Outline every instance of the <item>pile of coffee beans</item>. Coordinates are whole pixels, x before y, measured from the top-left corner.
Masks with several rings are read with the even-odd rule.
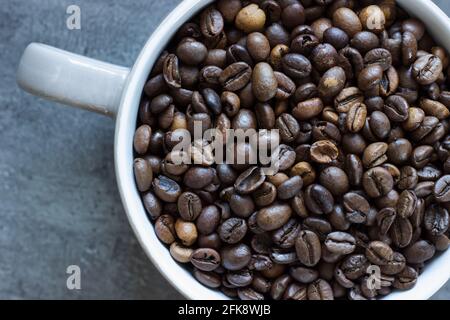
[[[174,38],[155,64],[144,89],[134,141],[135,156],[134,171],[143,202],[160,240],[169,247],[172,258],[192,269],[193,276],[205,286],[218,289],[228,296],[243,299],[325,299],[372,299],[389,294],[393,290],[406,290],[414,286],[427,261],[449,247],[450,169],[449,109],[450,105],[449,56],[443,48],[435,44],[421,21],[410,17],[391,0],[221,0],[215,2],[179,29]],[[280,138],[280,172],[266,176],[260,166],[248,163],[216,164],[207,143],[196,143],[185,156],[199,159],[196,165],[176,163],[174,147],[194,129],[194,122],[200,122],[202,129],[278,129]],[[257,152],[247,143],[239,143],[234,150],[248,157]]]

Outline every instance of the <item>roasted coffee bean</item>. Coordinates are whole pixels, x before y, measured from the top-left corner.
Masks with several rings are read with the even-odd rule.
[[[223,242],[231,244],[235,244],[242,240],[245,235],[246,235],[248,228],[246,223],[244,219],[238,218],[230,218],[222,223],[219,227],[218,232],[220,237]]]
[[[367,114],[367,109],[365,105],[363,104],[354,104],[350,109],[347,115],[346,120],[346,127],[349,132],[356,133],[363,129],[366,120]]]
[[[412,71],[413,75],[418,83],[422,85],[428,85],[436,81],[439,77],[443,69],[442,61],[437,56],[431,55],[425,55],[417,59],[412,66]]]
[[[362,180],[362,184],[366,192],[370,197],[375,198],[382,196],[387,194],[393,189],[394,183],[393,179],[391,175],[386,169],[379,167],[374,168],[370,169],[364,173]]]
[[[397,214],[395,209],[393,208],[388,207],[381,210],[377,213],[376,218],[378,227],[381,235],[386,235],[389,231],[396,218]]]
[[[243,243],[225,247],[220,251],[221,257],[222,265],[226,270],[236,271],[241,269],[245,267],[250,263],[251,257],[251,252],[250,248]]]
[[[312,71],[312,66],[310,61],[304,56],[300,54],[290,53],[283,56],[282,61],[282,67],[285,73],[290,77],[296,79],[300,79],[308,77]]]
[[[336,10],[333,15],[333,25],[343,30],[351,37],[355,36],[359,32],[361,32],[363,27],[359,18],[354,11],[345,7],[343,7]]]
[[[397,95],[393,95],[388,98],[385,103],[384,111],[391,121],[396,122],[403,122],[407,120],[409,115],[409,105],[407,101],[401,96]]]
[[[332,162],[337,159],[339,155],[339,151],[335,144],[328,140],[322,140],[316,142],[311,146],[310,153],[311,159],[315,162],[322,164],[328,164]]]
[[[151,167],[149,163],[145,160],[140,158],[136,158],[134,161],[134,173],[138,189],[140,192],[144,192],[148,190],[150,187],[152,183],[153,177],[153,172]]]
[[[359,224],[365,223],[367,219],[368,213],[369,215],[370,206],[368,202],[365,198],[358,194],[354,192],[350,192],[345,194],[343,198],[343,205],[346,211],[346,219],[352,223]]]
[[[324,107],[323,104],[322,100],[318,98],[314,98],[298,103],[297,105],[292,111],[292,113],[296,119],[301,120],[299,121],[305,120],[309,120],[319,115],[322,111]]]
[[[339,58],[337,50],[331,45],[327,43],[323,43],[325,44],[320,44],[315,47],[312,51],[310,57],[311,61],[316,69],[320,72],[324,72],[333,68],[338,65],[338,58]],[[338,75],[339,73],[339,78],[343,78],[345,84],[345,74],[343,69],[339,68],[335,74]]]
[[[404,290],[411,289],[416,284],[417,280],[418,274],[414,269],[409,266],[406,266],[398,275],[397,273],[395,280],[393,284],[393,287],[400,290]]]
[[[279,130],[280,137],[282,142],[289,143],[293,141],[297,138],[300,133],[300,128],[299,124],[295,118],[290,114],[286,113],[284,113],[278,117],[275,124],[275,128]]]
[[[347,175],[348,176],[350,185],[355,186],[360,186],[362,181],[364,170],[363,164],[359,157],[355,155],[351,154],[346,155],[345,164],[345,168]]]
[[[389,233],[393,243],[400,248],[404,248],[408,246],[411,242],[413,234],[413,229],[411,224],[409,220],[399,217],[397,217],[391,227]]]
[[[391,54],[388,50],[381,48],[376,48],[367,52],[364,58],[364,62],[367,67],[372,67],[370,66],[378,65],[382,67],[383,71],[386,71],[391,67],[392,63],[392,58]]]
[[[253,192],[261,186],[264,182],[266,178],[261,168],[257,167],[252,167],[241,174],[237,179],[234,185],[236,191],[242,194],[249,194]]]
[[[233,212],[240,217],[246,218],[250,216],[254,211],[255,207],[255,205],[251,197],[247,195],[242,195],[235,193],[233,193],[228,200],[229,202],[230,207]]]
[[[434,256],[435,252],[435,248],[432,244],[427,241],[423,240],[421,240],[416,242],[407,248],[404,252],[406,259],[409,264],[417,264],[422,263],[430,259]]]
[[[261,102],[265,102],[271,99],[276,95],[278,86],[278,82],[273,70],[271,66],[268,63],[262,62],[256,65],[253,71],[252,76],[252,82],[253,92],[256,98]]]
[[[290,206],[283,204],[275,204],[268,207],[266,207],[258,211],[257,218],[256,216],[258,226],[266,231],[270,231],[275,230],[281,227],[288,221],[292,214],[292,210]]]
[[[303,181],[301,177],[297,175],[296,175],[287,180],[281,184],[278,188],[278,198],[282,200],[286,200],[292,198],[298,194],[302,188],[303,186]]]
[[[434,150],[431,146],[422,145],[424,146],[419,146],[414,149],[412,153],[411,158],[410,160],[413,166],[417,169],[421,169],[425,167],[430,161],[431,156]]]
[[[322,279],[319,279],[314,282],[308,285],[307,293],[308,299],[309,300],[334,300],[333,291],[329,283]]]
[[[142,155],[146,154],[148,150],[151,143],[152,131],[151,127],[148,125],[141,125],[136,131],[134,135],[134,142],[133,140],[134,149],[138,154]]]
[[[435,183],[433,192],[435,197],[438,202],[450,202],[450,176],[446,175],[441,178]]]
[[[386,244],[384,242],[378,241],[374,241],[370,243],[366,250],[366,255],[369,260],[373,263],[380,266],[386,265],[391,261],[392,261],[394,257],[394,253],[390,247]]]
[[[328,250],[333,253],[341,254],[342,255],[346,255],[351,253],[355,250],[356,246],[355,247],[356,241],[354,237],[347,233],[341,232],[333,232],[328,235],[325,241],[325,245]]]
[[[155,232],[158,238],[164,243],[169,245],[174,242],[176,238],[175,227],[175,222],[173,217],[169,215],[162,215],[156,220],[155,225]]]
[[[221,260],[219,253],[216,250],[208,248],[201,248],[194,251],[193,252],[190,257],[190,262],[198,269],[204,271],[212,271],[216,269],[220,266]]]
[[[178,183],[166,177],[161,175],[153,180],[152,186],[156,196],[162,200],[171,203],[176,202],[181,193],[181,189]]]
[[[411,143],[409,140],[400,138],[389,144],[387,152],[387,156],[390,162],[396,165],[401,165],[409,161],[413,150],[411,149],[413,148]]]
[[[349,190],[350,186],[348,177],[344,170],[340,169],[341,168],[331,166],[324,169],[319,176],[319,180],[322,185],[326,188],[335,196],[339,196],[345,194]]]
[[[200,198],[195,194],[191,192],[183,192],[178,198],[177,204],[178,206],[178,211],[183,219],[187,221],[194,221],[200,214],[202,210],[202,204]]]
[[[318,90],[320,95],[325,98],[333,98],[341,92],[344,87],[346,82],[346,78],[345,71],[341,67],[335,66],[325,72],[320,81],[318,86]]]
[[[348,256],[342,261],[341,265],[341,269],[344,273],[345,277],[351,280],[355,280],[366,274],[369,263],[368,259],[365,255],[361,254],[354,254]]]
[[[326,188],[318,184],[314,184],[309,186],[306,190],[305,195],[305,203],[308,209],[315,214],[326,214],[330,213],[333,209],[334,203],[334,199],[331,193]]]
[[[424,220],[424,226],[427,231],[433,236],[439,236],[444,234],[449,228],[449,214],[446,208],[436,205],[431,205],[425,213]]]
[[[301,263],[308,267],[312,267],[316,265],[319,261],[321,256],[321,250],[320,241],[318,237],[314,232],[310,231],[300,231],[295,243],[295,246],[298,258]]]
[[[397,212],[400,217],[405,218],[405,219],[410,217],[413,213],[416,207],[417,203],[417,197],[414,191],[406,190],[400,194],[400,195],[397,206]]]
[[[232,64],[225,69],[223,71],[219,78],[221,84],[225,90],[234,92],[239,90],[245,87],[250,80],[252,75],[252,70],[250,66],[244,62],[237,62]]]
[[[290,98],[294,93],[296,89],[296,86],[294,82],[287,76],[283,73],[275,71],[274,75],[277,81],[278,87],[275,97],[280,100],[285,100]]]
[[[170,253],[173,258],[174,259],[178,262],[182,263],[186,263],[190,262],[190,259],[194,250],[190,248],[185,247],[176,242],[173,242],[170,246]]]
[[[236,17],[235,22],[236,27],[241,30],[247,33],[260,30],[263,28],[266,21],[266,16],[264,11],[259,8],[257,4],[250,4],[239,11]]]
[[[388,160],[387,154],[386,154],[388,150],[388,145],[385,143],[381,142],[377,142],[377,143],[370,144],[364,151],[362,160],[365,167],[367,168],[371,168],[382,165],[384,163]]]
[[[334,27],[333,27],[326,30],[323,35],[323,39],[325,43],[328,43],[332,45],[335,49],[339,50],[347,46],[349,42],[349,36],[341,29]]]

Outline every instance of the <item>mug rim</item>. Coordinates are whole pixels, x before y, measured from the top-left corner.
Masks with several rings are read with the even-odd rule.
[[[116,177],[120,196],[130,224],[142,248],[153,264],[168,282],[181,294],[186,298],[196,300],[226,300],[231,299],[219,291],[208,288],[199,283],[192,274],[172,258],[168,249],[156,236],[152,222],[147,214],[134,180],[133,165],[133,138],[138,116],[138,111],[144,85],[153,66],[162,51],[181,25],[214,0],[184,0],[162,21],[149,38],[139,55],[131,71],[124,89],[116,120],[114,151]],[[428,299],[444,285],[450,277],[450,268],[446,267],[446,262],[450,262],[450,248],[428,263],[424,272],[419,278],[415,287],[407,291],[394,292],[382,299],[389,300],[409,300]],[[450,39],[450,23],[446,14],[430,0],[397,0],[398,5],[422,14],[416,14],[425,22],[424,16],[432,15],[427,24],[427,30],[430,24],[435,28],[442,29],[443,35],[435,37],[450,51],[450,41],[442,42],[446,34]]]

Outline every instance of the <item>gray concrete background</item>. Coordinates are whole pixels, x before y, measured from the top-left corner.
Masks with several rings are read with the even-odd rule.
[[[31,96],[20,91],[15,82],[15,72],[21,53],[29,42],[38,41],[91,57],[130,67],[146,39],[169,11],[180,1],[173,0],[6,0],[0,7],[0,70],[1,74],[0,99],[0,299],[99,299],[173,299],[182,298],[166,282],[151,264],[139,246],[128,224],[116,187],[113,164],[113,144],[114,124],[112,120],[90,113],[61,106]],[[69,4],[80,5],[82,12],[82,31],[70,31],[65,28],[66,9]],[[66,267],[73,264],[82,267],[82,290],[69,292],[66,287]],[[450,299],[450,284],[434,297],[438,299]],[[438,0],[439,5],[450,13],[450,3],[445,0]]]

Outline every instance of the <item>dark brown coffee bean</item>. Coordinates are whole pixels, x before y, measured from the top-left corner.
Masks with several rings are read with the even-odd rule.
[[[310,284],[309,285],[307,290],[308,300],[334,300],[333,291],[329,283],[322,279],[319,279],[314,282]]]
[[[249,65],[244,62],[237,62],[232,64],[225,69],[223,71],[219,78],[219,80],[224,90],[229,91],[233,91],[231,92],[237,91],[245,87],[250,80],[252,74],[252,70]]]
[[[196,225],[198,230],[200,234],[205,235],[210,235],[214,233],[219,224],[221,220],[221,214],[218,208],[214,205],[209,205],[211,206],[204,207],[201,211],[196,221]],[[198,206],[197,202],[194,206]],[[181,212],[179,208],[180,214],[181,216]],[[183,196],[180,196],[180,200],[181,198]]]
[[[242,219],[238,218],[230,218],[222,223],[219,227],[218,230],[219,235],[222,241],[229,244],[235,244],[241,241],[246,234],[248,229],[246,222]]]
[[[299,261],[306,266],[309,267],[315,266],[319,262],[321,255],[321,251],[320,240],[314,232],[308,231],[301,231],[298,236],[295,243],[296,250]]]
[[[385,103],[384,111],[391,121],[396,122],[403,122],[407,120],[409,115],[409,105],[407,101],[402,97],[398,95],[393,95],[388,98]]]
[[[346,82],[346,78],[345,71],[341,67],[335,66],[325,72],[320,81],[318,86],[318,90],[321,96],[325,98],[332,98],[336,96],[341,92],[344,87]]]
[[[317,270],[300,266],[295,266],[297,267],[291,267],[289,271],[290,276],[293,278],[297,281],[304,284],[308,284],[314,282],[319,276],[319,274]]]
[[[412,268],[408,266],[407,266],[398,274],[397,274],[394,282],[393,285],[394,288],[402,290],[407,290],[413,288],[417,281],[418,273]]]
[[[386,235],[389,231],[397,216],[396,211],[394,208],[384,208],[378,212],[376,216],[377,224],[381,235]]]
[[[255,67],[252,74],[252,82],[253,92],[256,98],[261,102],[265,102],[271,99],[276,95],[278,87],[278,82],[275,76],[274,72],[272,68],[269,64],[264,62],[259,62]]]
[[[296,86],[294,82],[287,76],[283,73],[279,72],[274,72],[274,74],[278,84],[278,87],[277,92],[275,97],[280,100],[285,100],[290,98],[294,93],[296,89]]]
[[[282,59],[282,66],[285,73],[290,77],[296,79],[300,79],[308,77],[311,74],[312,68],[311,62],[304,56],[300,54],[291,53],[285,55]]]
[[[341,265],[341,269],[344,273],[345,277],[351,280],[356,280],[362,276],[366,273],[369,266],[369,262],[366,256],[362,254],[355,254],[347,256],[342,262]]]
[[[173,54],[170,54],[165,58],[164,63],[164,67],[163,72],[164,78],[168,86],[172,88],[181,88],[181,78],[179,68],[179,62],[177,56]]]
[[[219,274],[212,272],[204,272],[198,269],[194,269],[193,273],[195,278],[202,284],[208,287],[212,288],[216,288],[220,287],[221,283],[221,278]]]
[[[335,196],[339,196],[345,194],[349,189],[349,180],[347,175],[344,170],[340,169],[341,168],[331,166],[324,169],[319,176],[319,180],[322,185],[326,188]]]
[[[168,215],[162,215],[156,220],[155,225],[155,232],[158,238],[164,243],[169,245],[175,241],[176,234],[175,231],[175,222],[172,216]]]
[[[359,157],[357,155],[349,154],[346,156],[345,163],[345,170],[349,179],[349,183],[353,186],[360,186],[362,181],[364,170],[363,164]]]
[[[333,25],[343,30],[351,37],[355,36],[357,33],[362,31],[362,26],[361,22],[359,18],[354,11],[345,7],[343,7],[336,10],[333,15]]]
[[[345,194],[343,198],[343,205],[346,211],[346,219],[352,223],[359,224],[365,223],[367,219],[368,213],[369,215],[370,206],[368,202],[365,198],[358,194],[354,192],[350,192]]]
[[[370,144],[364,151],[362,160],[365,167],[367,168],[371,168],[382,165],[384,163],[388,160],[388,158],[386,154],[388,149],[388,145],[385,143],[381,142],[377,142],[377,143]]]
[[[251,300],[264,300],[264,295],[260,293],[259,293],[254,290],[250,288],[245,288],[241,289],[238,289],[238,295],[239,299],[246,301]]]
[[[327,43],[323,43],[325,44],[320,44],[315,47],[311,53],[310,57],[311,61],[316,69],[320,72],[324,72],[338,65],[338,53],[334,47]],[[339,68],[339,74],[341,79],[342,77],[341,75],[346,76],[342,68]],[[344,84],[345,82],[345,76],[344,78]]]
[[[326,30],[323,35],[323,39],[325,43],[328,43],[338,50],[339,50],[347,46],[349,42],[349,36],[341,29],[334,27],[333,27]]]
[[[434,204],[434,205],[430,206],[425,213],[424,220],[424,226],[427,231],[433,236],[439,236],[444,234],[449,228],[449,215],[448,210],[444,208]]]
[[[428,85],[436,81],[439,77],[443,69],[442,61],[436,56],[429,54],[431,55],[425,55],[417,59],[412,66],[412,71],[413,75],[418,83],[422,85]]]
[[[374,241],[369,244],[369,245],[366,250],[366,255],[369,260],[373,263],[380,266],[388,264],[389,262],[393,260],[394,256],[394,252],[392,250],[388,245],[383,242],[379,241]]]
[[[421,240],[416,242],[407,248],[404,252],[406,259],[409,264],[417,264],[422,263],[430,259],[434,256],[435,252],[435,248],[432,244],[427,241],[423,240]]]
[[[367,113],[367,109],[365,105],[363,104],[354,104],[350,109],[348,112],[346,119],[346,127],[349,132],[356,133],[362,130],[366,121]]]
[[[134,135],[134,139],[133,143],[134,149],[138,154],[142,155],[146,154],[149,148],[151,142],[152,130],[150,126],[146,125],[141,125],[136,131]]]
[[[408,246],[411,242],[413,234],[413,229],[411,224],[409,220],[399,217],[398,216],[390,228],[389,234],[391,238],[394,245],[400,248],[404,248]]]
[[[301,177],[299,176],[294,176],[282,183],[278,188],[278,198],[282,200],[285,200],[290,199],[297,195],[301,190],[303,186],[303,181]]]
[[[300,128],[299,124],[295,118],[290,114],[286,113],[284,113],[278,117],[275,124],[275,128],[279,130],[280,137],[282,142],[289,143],[293,141],[297,138],[300,133]]]
[[[180,195],[177,202],[178,208],[180,215],[184,220],[189,221],[194,221],[198,217],[202,210],[202,206],[200,198],[195,194],[191,192],[185,192]]]
[[[225,269],[233,271],[237,271],[245,267],[250,263],[251,257],[251,249],[246,245],[241,243],[234,245],[225,247],[220,251],[221,257],[222,265]]]
[[[400,194],[400,197],[397,206],[397,212],[399,216],[405,219],[410,217],[413,213],[417,204],[417,197],[414,191],[406,190]]]
[[[330,213],[333,209],[334,203],[334,199],[332,195],[326,188],[318,184],[314,184],[309,186],[306,190],[305,195],[305,203],[308,209],[315,214],[326,214]]]
[[[346,255],[351,253],[355,250],[356,246],[355,247],[356,241],[354,237],[347,233],[341,232],[331,232],[327,237],[325,241],[325,245],[328,250],[333,253],[341,254],[342,255]]]
[[[379,167],[374,168],[370,169],[364,173],[362,180],[362,184],[366,192],[370,197],[375,198],[382,196],[387,194],[393,189],[394,183],[393,179],[391,175],[386,169]]]
[[[255,205],[251,197],[247,195],[240,195],[236,193],[233,193],[230,198],[229,201],[230,207],[233,212],[240,217],[246,218],[250,216],[254,211],[255,207]]]
[[[388,50],[381,48],[376,48],[367,52],[364,58],[364,62],[367,67],[378,65],[382,67],[383,71],[386,71],[391,67],[392,63],[392,58],[391,54]]]
[[[190,262],[198,269],[204,271],[212,271],[216,269],[220,266],[221,260],[219,253],[216,250],[208,248],[202,248],[195,250],[192,254],[190,258]]]
[[[315,98],[308,100],[298,103],[296,107],[292,110],[292,114],[300,121],[305,120],[309,120],[319,115],[322,111],[324,107],[322,100],[318,98]]]
[[[436,183],[434,187],[434,195],[437,201],[440,202],[450,202],[450,175],[446,175],[439,179]]]
[[[276,204],[266,207],[258,211],[257,218],[256,216],[258,226],[262,229],[266,231],[270,231],[275,230],[283,226],[290,218],[292,214],[292,210],[290,206],[283,204]]]
[[[355,34],[353,38],[350,40],[350,45],[354,48],[361,52],[363,54],[364,54],[373,49],[378,48],[379,48],[380,44],[379,38],[378,37],[375,33],[368,31],[363,31],[356,34]]]
[[[263,184],[265,180],[265,176],[261,168],[257,167],[252,167],[241,174],[237,179],[234,186],[235,186],[236,191],[242,194],[249,194],[253,192],[257,189]]]
[[[224,21],[220,11],[219,11],[213,7],[210,7],[203,11],[200,17],[200,28],[203,35],[207,38],[214,38],[218,36],[223,31],[224,25]]]

